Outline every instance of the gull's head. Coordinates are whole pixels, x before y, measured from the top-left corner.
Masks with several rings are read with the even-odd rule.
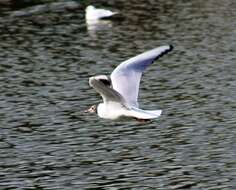
[[[111,80],[109,76],[103,75],[99,75],[101,76],[97,76],[97,79],[101,82],[106,86],[112,87],[111,86]]]
[[[89,83],[91,87],[91,84],[92,80],[96,80],[99,81],[105,85],[105,86],[112,87],[112,82],[110,77],[105,75],[97,75],[99,76],[91,77],[90,76]]]
[[[96,105],[92,105],[90,108],[84,111],[86,113],[96,113],[97,111],[97,106]]]
[[[86,12],[89,11],[94,10],[96,8],[94,6],[90,5],[88,6],[87,6],[85,10]]]

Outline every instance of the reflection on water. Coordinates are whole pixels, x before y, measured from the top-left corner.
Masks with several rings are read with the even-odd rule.
[[[196,2],[176,1],[145,1],[135,2],[122,0],[112,6],[122,12],[125,18],[122,22],[112,21],[112,27],[107,25],[98,30],[94,30],[92,35],[84,20],[84,10],[56,12],[46,12],[24,17],[11,17],[5,16],[0,18],[0,90],[0,189],[198,189],[236,189],[235,176],[235,137],[236,133],[235,110],[236,75],[235,60],[235,36],[236,17],[234,1],[200,1]],[[108,74],[122,61],[154,47],[172,43],[175,47],[174,51],[162,58],[150,67],[144,75],[141,82],[140,102],[143,108],[150,109],[161,108],[164,112],[160,119],[143,125],[134,121],[109,121],[100,119],[95,115],[84,114],[82,110],[102,100],[88,85],[88,77],[97,74]]]
[[[100,31],[102,32],[106,30],[110,30],[112,27],[112,21],[108,20],[87,20],[86,22],[88,34],[89,34],[91,38],[97,38],[97,32]]]

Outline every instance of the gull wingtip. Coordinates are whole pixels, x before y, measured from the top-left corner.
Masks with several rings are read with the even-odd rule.
[[[89,85],[92,87],[94,85],[92,84],[95,78],[96,77],[92,76],[90,77],[89,78]]]

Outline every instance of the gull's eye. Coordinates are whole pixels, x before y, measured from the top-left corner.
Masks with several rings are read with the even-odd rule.
[[[101,81],[104,85],[109,86],[111,86],[111,82],[109,80],[105,79],[99,79],[99,81]]]

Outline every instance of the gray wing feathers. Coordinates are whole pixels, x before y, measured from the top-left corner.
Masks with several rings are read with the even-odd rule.
[[[173,46],[171,45],[165,45],[167,46],[162,46],[148,51],[136,56],[125,61],[118,66],[113,72],[113,73],[126,70],[134,70],[138,72],[143,72],[148,66],[161,57],[173,49]]]
[[[123,102],[125,101],[120,94],[108,86],[106,85],[95,77],[90,77],[89,80],[89,85],[95,89],[102,97],[104,102],[112,101],[121,103],[125,103]]]
[[[128,103],[129,104],[133,106],[138,106],[138,101],[137,103],[139,88],[140,80],[143,72],[146,68],[156,60],[165,54],[173,49],[173,45],[165,45],[167,46],[162,46],[149,51],[143,53],[127,60],[123,62],[112,72],[111,77],[113,88],[115,90],[120,93],[123,97]]]

